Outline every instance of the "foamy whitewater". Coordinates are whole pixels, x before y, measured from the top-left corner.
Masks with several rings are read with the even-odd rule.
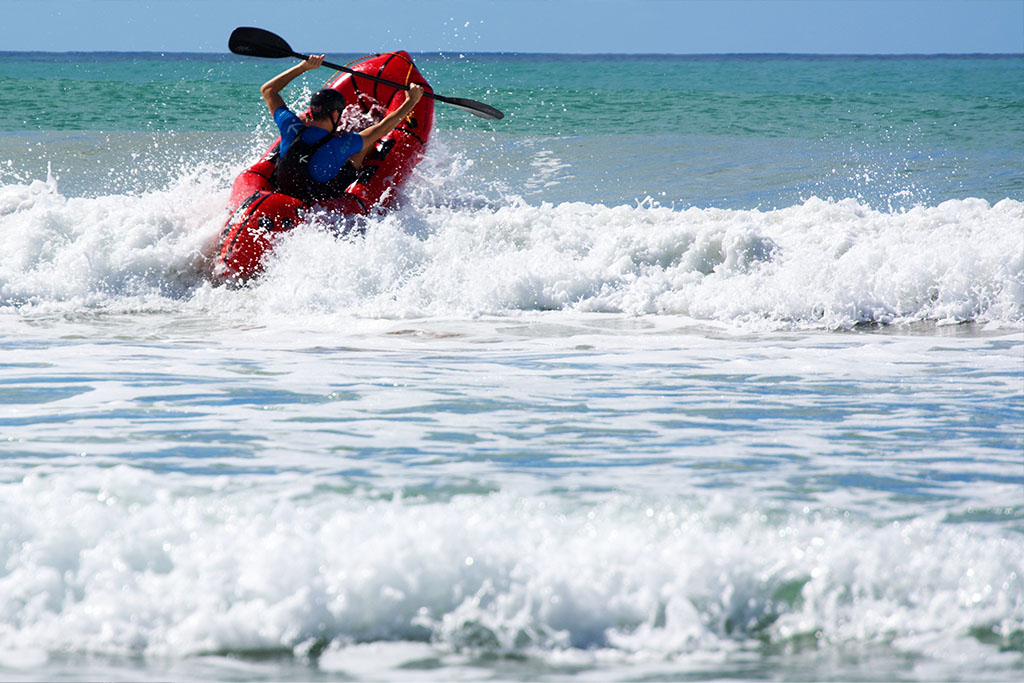
[[[0,143],[0,352],[0,676],[6,680],[337,680],[564,679],[1019,680],[1024,672],[1024,207],[1020,181],[1021,130],[996,126],[1007,104],[996,102],[987,139],[982,108],[966,137],[895,98],[881,127],[851,140],[833,131],[711,130],[737,117],[792,110],[791,70],[856,72],[875,93],[891,71],[919,70],[915,82],[976,68],[955,99],[989,97],[982,84],[1021,70],[1023,61],[638,60],[654,84],[700,83],[733,69],[733,85],[679,96],[679,107],[720,106],[706,133],[657,128],[651,148],[609,131],[606,117],[631,111],[636,92],[624,86],[600,92],[602,109],[585,110],[593,58],[561,58],[548,66],[527,58],[483,56],[445,90],[508,109],[508,128],[442,110],[427,157],[388,215],[365,218],[366,238],[337,238],[346,219],[321,214],[278,245],[261,279],[244,288],[214,287],[207,279],[231,181],[273,138],[265,118],[252,130],[243,111],[233,129],[145,128],[114,132],[23,124]],[[167,63],[151,55],[98,58],[87,78],[117,80],[147,69],[249,99],[265,73],[215,55]],[[776,74],[779,92],[750,96],[747,73],[752,68]],[[424,72],[440,81],[459,77],[463,64],[428,60]],[[553,100],[577,102],[558,123],[537,124]],[[804,92],[809,127],[831,115]],[[213,69],[234,70],[221,85],[202,80]],[[497,73],[516,97],[485,89]]]

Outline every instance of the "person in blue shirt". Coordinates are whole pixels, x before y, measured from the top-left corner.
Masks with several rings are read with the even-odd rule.
[[[311,97],[308,119],[304,121],[287,107],[280,93],[290,82],[303,73],[321,67],[325,55],[313,55],[267,82],[261,88],[261,93],[281,133],[281,140],[275,178],[279,191],[309,202],[340,196],[352,181],[365,156],[375,145],[378,140],[389,133],[408,116],[423,94],[422,86],[411,84],[402,105],[379,122],[358,133],[336,134],[346,103],[341,93],[331,89],[320,90]]]

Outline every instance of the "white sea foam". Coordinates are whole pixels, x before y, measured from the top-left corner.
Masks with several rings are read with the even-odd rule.
[[[389,499],[373,493],[340,497],[316,478],[279,475],[270,480],[163,475],[119,467],[48,473],[2,484],[0,538],[0,648],[26,666],[39,662],[39,650],[176,656],[223,652],[291,650],[301,657],[326,651],[325,668],[357,669],[361,652],[350,645],[370,641],[430,643],[439,657],[482,652],[524,654],[553,662],[568,657],[587,662],[669,661],[688,656],[728,656],[768,641],[783,651],[833,651],[884,644],[896,653],[919,654],[966,672],[983,663],[989,671],[1012,665],[1020,655],[975,647],[980,639],[1009,645],[1024,629],[1024,548],[987,526],[949,525],[928,517],[881,523],[834,512],[759,508],[722,495],[654,502],[622,494],[589,500],[503,493],[459,496],[443,501]]]
[[[0,266],[0,304],[11,305],[68,303],[72,306],[112,306],[150,295],[180,296],[194,286],[204,264],[208,247],[223,211],[224,193],[206,194],[200,185],[186,177],[166,190],[136,195],[112,195],[95,198],[67,198],[60,194],[57,181],[52,176],[46,180],[0,187],[0,251],[5,255]]]
[[[840,328],[862,323],[978,321],[1019,328],[1024,316],[1024,203],[1009,198],[994,205],[973,198],[895,212],[877,211],[853,200],[829,201],[814,199],[782,210],[669,209],[649,200],[630,207],[580,203],[532,204],[521,199],[454,201],[433,182],[414,183],[397,211],[369,220],[366,239],[339,240],[326,228],[327,216],[285,238],[269,260],[266,276],[247,291],[209,291],[202,278],[224,213],[224,195],[210,175],[184,177],[164,190],[132,196],[65,198],[53,180],[0,187],[0,304],[138,306],[138,297],[167,297],[217,309],[276,315],[282,311],[345,312],[371,317],[503,314],[511,311],[564,310],[678,315],[752,328]]]
[[[779,211],[694,209],[452,198],[441,181],[415,184],[394,213],[372,220],[366,239],[338,240],[321,223],[301,229],[281,244],[262,280],[244,289],[214,287],[204,280],[208,249],[223,216],[224,187],[199,171],[158,192],[93,198],[64,198],[55,180],[0,187],[0,301],[8,314],[20,311],[2,421],[5,452],[0,498],[0,676],[52,672],[63,656],[100,655],[177,660],[243,653],[290,653],[335,673],[370,677],[439,671],[470,677],[479,657],[539,662],[538,670],[659,678],[680,670],[732,671],[723,663],[795,658],[792,671],[831,672],[833,662],[888,656],[902,676],[1005,675],[1019,665],[1024,619],[1017,481],[1011,478],[1017,338],[964,340],[946,352],[929,339],[810,335],[745,335],[723,347],[724,328],[845,327],[862,321],[973,320],[1021,328],[1021,202],[964,200],[888,214],[852,201],[811,201]],[[108,325],[76,322],[90,311],[128,312]],[[33,327],[31,314],[48,310],[71,318]],[[717,330],[687,341],[679,326]]]

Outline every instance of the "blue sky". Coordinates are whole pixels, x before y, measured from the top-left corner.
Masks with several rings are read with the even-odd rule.
[[[0,0],[0,50],[225,52],[228,34],[237,25],[261,26],[283,35],[298,52],[368,52],[400,48],[415,52],[446,51],[608,53],[819,53],[872,54],[1009,52],[1024,53],[1024,0],[389,0],[99,0]]]

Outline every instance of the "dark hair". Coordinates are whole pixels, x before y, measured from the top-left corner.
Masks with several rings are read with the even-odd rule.
[[[346,103],[344,96],[336,90],[327,88],[319,91],[313,95],[310,101],[309,111],[313,118],[319,118],[334,110],[344,110]]]

